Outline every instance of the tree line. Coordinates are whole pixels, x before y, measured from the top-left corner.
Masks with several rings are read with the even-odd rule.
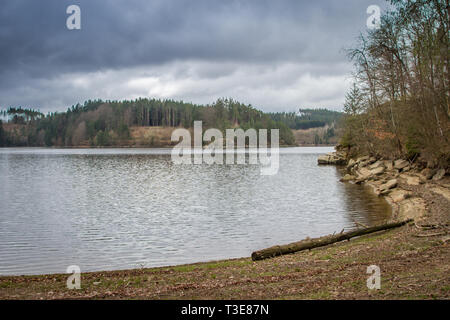
[[[18,125],[5,130],[0,123],[0,146],[77,146],[87,144],[93,146],[112,146],[126,143],[130,138],[130,127],[134,126],[153,127],[193,127],[194,120],[202,120],[204,129],[215,127],[222,130],[230,128],[280,129],[280,143],[290,145],[295,144],[294,136],[288,126],[281,121],[275,121],[268,115],[250,105],[246,105],[231,99],[219,99],[211,105],[198,105],[181,101],[152,99],[141,99],[117,101],[88,100],[83,104],[74,105],[65,112],[54,112],[46,115],[26,116],[32,114],[31,110],[10,108],[10,116],[15,111],[12,123]]]
[[[342,116],[342,112],[334,111],[331,110],[318,108],[319,109],[303,109],[299,108],[298,112],[287,112],[269,113],[272,120],[282,122],[292,129],[297,130],[301,129],[304,130],[312,128],[318,128],[327,126],[333,126],[339,123]]]
[[[0,115],[4,118],[11,118],[11,122],[17,124],[23,124],[28,121],[43,117],[44,115],[40,112],[36,110],[29,108],[24,108],[20,107],[16,108],[15,107],[11,107],[6,110],[2,110],[0,111]]]

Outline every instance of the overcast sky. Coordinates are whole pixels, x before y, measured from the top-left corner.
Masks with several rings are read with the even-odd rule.
[[[19,106],[36,108],[44,112],[66,110],[69,106],[90,99],[132,99],[140,97],[170,98],[204,104],[213,102],[219,97],[231,97],[265,111],[292,111],[300,107],[323,107],[341,109],[351,76],[352,67],[342,50],[353,45],[358,34],[366,31],[367,7],[371,5],[387,6],[383,0],[322,0],[318,1],[286,0],[73,0],[2,0],[0,4],[0,107]],[[81,30],[68,30],[66,26],[66,8],[74,3],[81,8]]]

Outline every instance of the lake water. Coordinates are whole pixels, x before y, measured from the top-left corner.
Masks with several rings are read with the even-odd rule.
[[[194,262],[248,256],[255,250],[271,246],[354,228],[356,220],[370,226],[386,219],[390,213],[388,205],[362,187],[338,182],[341,174],[335,166],[317,166],[317,155],[332,151],[332,148],[300,148],[281,148],[279,173],[272,176],[262,176],[258,165],[176,165],[171,162],[170,149],[52,149],[14,148],[0,149],[0,275],[64,273],[69,265],[78,265],[82,272],[173,265]]]

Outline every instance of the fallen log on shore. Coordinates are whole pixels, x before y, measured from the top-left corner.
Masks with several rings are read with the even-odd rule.
[[[279,246],[275,246],[265,249],[253,252],[251,256],[253,261],[261,260],[277,256],[294,253],[300,251],[324,246],[345,240],[349,240],[354,237],[360,236],[376,232],[399,227],[413,221],[414,220],[410,219],[405,221],[381,225],[342,233],[335,235],[331,235],[319,238],[310,239]]]

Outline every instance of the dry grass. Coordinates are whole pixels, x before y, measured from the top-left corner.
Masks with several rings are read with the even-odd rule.
[[[171,133],[177,128],[171,127],[140,127],[136,126],[130,128],[130,133],[132,140],[132,146],[161,147],[170,146],[176,144],[176,143],[171,142]]]
[[[293,132],[296,144],[300,146],[309,145],[315,145],[315,136],[318,135],[319,137],[323,137],[329,127],[327,125],[326,127],[314,128],[307,129],[303,130],[292,130]],[[335,145],[339,142],[337,137],[333,137],[329,139],[329,144],[327,145]]]

